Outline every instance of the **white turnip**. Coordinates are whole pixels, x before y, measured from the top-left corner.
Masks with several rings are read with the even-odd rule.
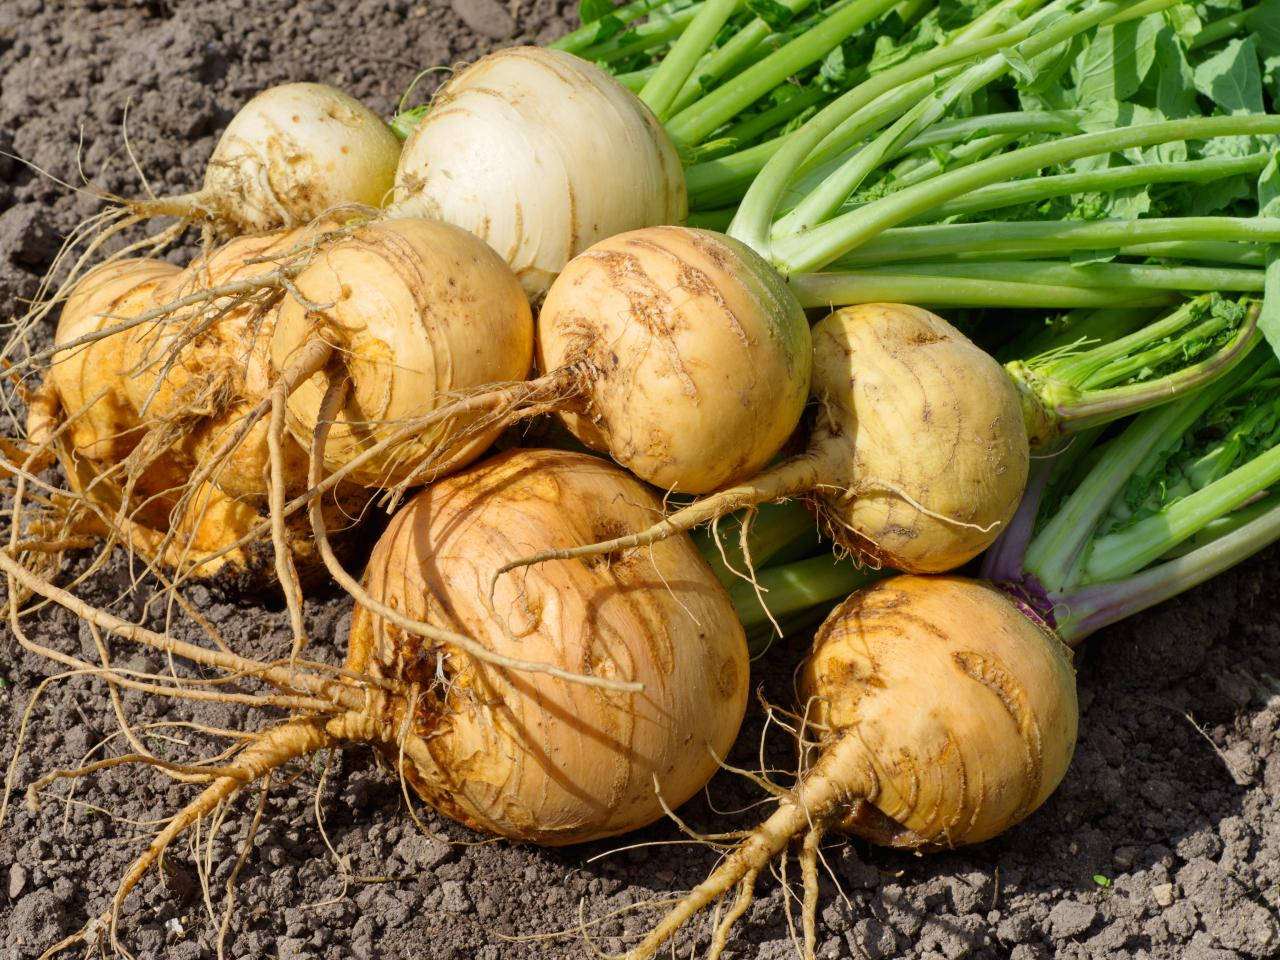
[[[503,50],[485,56],[458,73],[436,93],[429,111],[406,141],[396,174],[395,202],[386,215],[436,218],[461,226],[488,242],[511,266],[531,298],[541,298],[564,265],[591,245],[621,232],[654,225],[681,223],[688,213],[682,162],[667,133],[640,99],[596,65],[565,52],[526,46]]]

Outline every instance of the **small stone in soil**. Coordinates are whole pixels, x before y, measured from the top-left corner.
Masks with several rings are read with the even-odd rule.
[[[452,0],[452,7],[461,19],[474,31],[484,36],[497,40],[507,39],[516,32],[516,24],[511,14],[495,0]]]
[[[28,874],[25,868],[18,863],[14,863],[10,868],[9,874],[8,895],[11,900],[16,900],[21,894],[26,885],[28,878]]]

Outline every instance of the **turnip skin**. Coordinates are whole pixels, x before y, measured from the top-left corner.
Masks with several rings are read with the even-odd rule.
[[[1030,454],[1019,394],[998,363],[938,316],[910,305],[867,304],[835,311],[814,329],[814,393],[818,415],[810,448],[816,458],[831,465],[820,471],[820,481],[843,492],[820,491],[816,498],[820,518],[835,540],[856,554],[909,573],[940,573],[956,568],[988,547],[1014,514],[1028,478]]]
[[[122,462],[141,437],[139,415],[128,401],[124,334],[114,334],[53,355],[47,378],[62,410],[81,413],[68,428],[68,440],[74,454],[107,464]],[[131,316],[149,304],[155,289],[180,271],[178,267],[155,259],[130,259],[104,265],[86,274],[74,289],[62,311],[55,335],[55,343],[62,344],[99,331],[117,318]]]
[[[335,471],[375,444],[403,421],[427,414],[442,403],[442,394],[527,376],[533,358],[533,321],[528,301],[509,267],[486,244],[460,228],[438,221],[400,218],[372,224],[319,251],[297,278],[295,287],[311,305],[289,295],[281,305],[271,341],[271,362],[275,371],[287,367],[307,345],[319,339],[332,345],[353,385],[352,394],[325,447],[325,467]],[[406,438],[351,473],[352,481],[375,487],[410,474],[421,459],[473,423],[475,417]],[[288,428],[304,446],[309,446],[330,374],[321,371],[299,386],[288,398]],[[460,448],[452,451],[448,469],[458,469],[478,457],[502,429],[499,425],[481,428]]]
[[[490,611],[486,594],[491,571],[533,543],[581,542],[650,514],[660,503],[643,485],[609,463],[585,455],[549,450],[515,450],[431,485],[397,514],[370,559],[364,584],[371,594],[409,616],[458,629],[497,652],[555,663],[570,671],[642,682],[643,693],[624,693],[502,670],[442,650],[449,687],[440,686],[438,654],[358,606],[353,619],[347,667],[421,686],[425,692],[413,728],[428,750],[405,754],[403,770],[411,786],[433,806],[480,831],[551,846],[582,842],[633,830],[663,816],[662,801],[675,808],[703,786],[733,742],[745,708],[749,677],[745,640],[727,595],[687,537],[665,543],[655,553],[616,563],[574,561],[549,566],[496,590]],[[394,737],[383,748],[394,765],[400,753]],[[386,730],[399,729],[401,718],[386,717]]]
[[[146,215],[204,216],[213,225],[215,234],[225,238],[304,225],[337,208],[349,205],[381,207],[390,195],[400,154],[400,141],[385,122],[356,99],[332,87],[317,83],[287,83],[263,90],[240,109],[224,131],[209,160],[202,190],[193,195],[132,203],[135,212]]]
[[[589,373],[580,413],[570,407],[559,414],[572,432],[588,446],[607,453],[642,479],[663,489],[702,494],[755,473],[780,449],[797,425],[806,403],[812,354],[808,324],[801,308],[776,272],[751,249],[731,238],[709,231],[661,226],[625,233],[597,243],[567,266],[549,292],[538,319],[539,368],[552,371],[585,360]]]
[[[687,215],[687,197],[681,160],[668,134],[641,100],[596,65],[563,51],[524,46],[493,52],[458,73],[438,91],[429,111],[405,143],[396,175],[396,201],[390,214],[437,218],[464,228],[489,243],[509,263],[532,300],[540,299],[565,264],[594,243],[619,233],[648,226],[683,222]]]
[[[739,899],[717,930],[711,954],[719,955],[729,928],[749,903],[756,876],[795,839],[804,837],[801,859],[805,876],[804,927],[807,957],[814,956],[818,842],[827,830],[837,828],[877,843],[925,851],[983,842],[1019,822],[1039,807],[1064,777],[1074,749],[1079,707],[1069,649],[1050,630],[1031,620],[995,586],[963,578],[898,576],[853,593],[821,626],[800,676],[799,692],[818,740],[816,756],[775,811],[626,956],[631,960],[651,957],[686,920],[737,886]]]
[[[146,438],[148,426],[129,402],[125,334],[117,333],[54,354],[43,389],[51,402],[32,406],[28,421],[28,439],[38,447],[47,444],[61,464],[72,489],[112,515],[128,500],[132,524],[162,526],[174,504],[173,491],[180,487],[188,464],[171,456],[147,456],[146,469],[133,475],[130,493],[126,494],[126,461]],[[133,259],[107,263],[86,274],[73,289],[60,317],[54,343],[66,343],[99,331],[146,308],[155,292],[180,272],[176,266],[152,259]],[[53,433],[66,420],[66,430]]]

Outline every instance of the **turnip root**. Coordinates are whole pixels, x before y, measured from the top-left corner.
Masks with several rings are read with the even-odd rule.
[[[1000,365],[942,319],[922,309],[897,304],[867,304],[842,309],[827,316],[814,327],[812,397],[818,409],[808,450],[746,481],[698,501],[640,532],[571,551],[534,554],[516,566],[562,556],[590,556],[657,542],[665,536],[755,504],[806,494],[814,499],[822,526],[841,547],[870,563],[914,573],[944,572],[976,556],[994,540],[1016,509],[1028,476],[1029,450],[1018,393]],[[726,442],[737,437],[726,429]]]
[[[347,667],[421,686],[423,695],[412,729],[431,745],[429,754],[415,754],[404,772],[419,794],[443,812],[483,832],[555,846],[610,836],[647,824],[690,797],[712,776],[736,734],[745,707],[748,673],[745,643],[727,596],[689,540],[681,538],[667,550],[621,563],[552,565],[488,598],[488,574],[532,543],[578,543],[658,508],[655,496],[621,470],[593,457],[557,451],[516,450],[429,487],[397,515],[370,559],[364,585],[373,596],[410,616],[455,625],[497,652],[541,659],[587,675],[642,683],[644,694],[607,693],[579,684],[545,681],[476,663],[451,651],[413,649],[402,632],[359,606],[353,620]],[[398,748],[389,740],[385,747],[393,759]],[[438,679],[439,656],[448,682]]]
[[[316,346],[331,349],[338,372],[318,372],[289,393],[288,428],[307,446],[311,441],[323,395],[334,376],[351,380],[349,400],[329,432],[323,460],[331,471],[346,467],[349,479],[369,486],[381,486],[409,476],[423,457],[451,444],[453,436],[474,427],[463,444],[451,448],[448,469],[458,469],[477,458],[502,429],[464,416],[422,431],[396,429],[435,410],[449,393],[526,377],[533,359],[533,323],[529,304],[511,269],[483,242],[462,229],[439,221],[400,218],[372,224],[321,250],[310,265],[297,276],[293,294],[283,300],[269,345],[273,368],[284,370]],[[365,453],[359,466],[350,465]]]
[[[1078,710],[1069,650],[1048,628],[1029,618],[999,590],[982,582],[958,578],[898,576],[853,593],[821,626],[799,680],[806,723],[802,734],[818,737],[794,788],[781,792],[777,809],[627,955],[628,960],[648,959],[688,918],[736,888],[738,897],[714,930],[710,957],[719,956],[731,927],[749,905],[757,876],[796,839],[802,839],[805,957],[814,957],[819,841],[834,828],[879,844],[930,852],[985,841],[1020,822],[1040,806],[1063,778],[1075,747]]]
[[[288,671],[179,643],[114,619],[33,578],[0,550],[0,567],[16,579],[105,628],[203,663],[258,676],[331,704],[263,734],[205,779],[208,788],[173,818],[128,871],[103,922],[113,930],[123,898],[175,837],[246,785],[295,757],[354,741],[375,745],[421,797],[444,813],[482,832],[556,846],[615,835],[654,821],[698,791],[730,748],[743,714],[749,686],[745,640],[727,594],[688,537],[671,538],[647,554],[617,563],[550,564],[497,592],[491,607],[485,591],[493,570],[531,546],[578,544],[637,521],[661,506],[653,493],[618,467],[588,455],[529,449],[512,451],[438,482],[417,496],[393,520],[370,559],[364,587],[379,604],[468,634],[496,660],[540,659],[544,676],[476,658],[455,643],[420,639],[359,606],[353,619],[344,681],[303,669]]]
[[[683,222],[688,212],[682,162],[665,130],[639,98],[594,64],[562,51],[525,46],[493,52],[458,73],[437,92],[429,111],[406,141],[396,173],[395,203],[387,215],[437,218],[461,226],[488,242],[512,267],[531,299],[541,298],[564,265],[594,243],[630,229]]]
[[[779,277],[746,246],[710,231],[667,226],[633,231],[602,241],[575,258],[553,283],[538,317],[537,348],[541,378],[470,396],[400,428],[404,432],[479,409],[494,411],[494,426],[544,412],[556,411],[580,441],[609,455],[644,480],[663,488],[701,494],[753,474],[773,457],[795,428],[805,404],[811,365],[810,332],[802,310]],[[417,475],[450,451],[447,447],[419,466]]]
[[[382,119],[350,95],[321,83],[287,83],[264,90],[241,108],[224,131],[209,160],[202,189],[194,194],[130,203],[133,213],[150,216],[167,214],[208,221],[219,236],[235,236],[304,225],[346,204],[380,208],[390,196],[400,152],[399,139]]]

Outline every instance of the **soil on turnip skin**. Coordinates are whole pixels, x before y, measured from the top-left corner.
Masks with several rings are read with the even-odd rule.
[[[991,958],[1145,957],[1211,960],[1280,954],[1280,581],[1275,549],[1176,601],[1092,639],[1078,661],[1083,714],[1078,751],[1065,782],[1042,810],[1002,838],[973,849],[922,858],[833,840],[826,851],[819,957]],[[78,162],[97,187],[130,196],[144,189],[124,147],[122,121],[140,169],[156,193],[195,189],[218,133],[237,107],[264,86],[287,80],[322,80],[343,87],[386,114],[422,67],[458,62],[516,41],[545,42],[571,28],[577,5],[553,0],[317,0],[57,2],[0,0],[0,147],[46,173],[0,155],[0,321],[31,295],[65,232],[99,205],[53,180],[80,183]],[[365,748],[335,754],[316,803],[323,761],[295,765],[273,785],[260,832],[240,874],[225,953],[228,958],[531,958],[592,956],[581,931],[562,939],[533,939],[691,888],[718,858],[667,821],[618,840],[554,851],[490,842],[419,808],[429,835],[416,825],[395,782]],[[78,783],[70,806],[51,792],[34,814],[21,803],[21,789],[50,770],[75,765],[116,728],[102,684],[79,677],[50,684],[31,715],[27,741],[14,770],[18,796],[0,830],[0,960],[34,957],[105,906],[148,821],[176,810],[194,791],[141,767],[117,768]],[[181,842],[125,903],[124,940],[140,960],[213,957],[226,883],[258,797],[250,791],[238,801],[213,849],[208,912],[189,844]],[[277,599],[195,586],[187,595],[235,647],[268,658],[288,651],[288,625]],[[275,719],[223,706],[197,708],[125,694],[125,711],[154,749],[176,759],[207,753],[212,743],[191,727],[145,727],[166,719],[245,729]],[[60,669],[20,650],[8,632],[0,642],[0,763],[8,766],[24,711],[41,681]],[[729,944],[732,957],[793,957],[782,888],[767,877]],[[680,813],[692,829],[710,832],[751,825],[763,813],[757,787],[726,772]],[[349,602],[313,590],[307,616],[313,656],[338,662],[345,646]],[[130,569],[118,554],[84,589],[90,599],[136,617],[149,591],[128,591]],[[51,609],[28,621],[31,639],[93,658],[93,640],[70,615]],[[766,698],[785,705],[800,642],[777,646],[756,670]],[[654,916],[642,910],[588,929],[596,947],[615,953]],[[733,763],[755,767],[763,719],[752,707]],[[163,670],[159,657],[114,641],[118,666]],[[775,769],[788,769],[794,755],[775,727],[765,757]],[[318,808],[331,843],[353,877],[346,885],[316,826]],[[125,750],[117,735],[105,752]]]

